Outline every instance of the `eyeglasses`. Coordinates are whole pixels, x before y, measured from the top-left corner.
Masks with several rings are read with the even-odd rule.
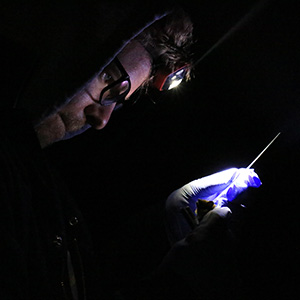
[[[107,106],[112,104],[114,103],[118,104],[122,104],[125,100],[126,97],[130,90],[131,86],[130,76],[128,74],[118,59],[119,58],[115,58],[112,63],[115,67],[114,69],[112,65],[113,71],[109,74],[112,78],[113,82],[109,84],[101,91],[99,99],[99,104],[103,106]]]

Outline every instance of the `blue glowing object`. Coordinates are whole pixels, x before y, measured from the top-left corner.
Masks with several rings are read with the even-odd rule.
[[[238,194],[245,190],[249,187],[254,187],[259,188],[257,187],[261,186],[261,181],[258,176],[254,171],[253,169],[243,168],[239,168],[232,179],[232,181],[230,185],[224,190],[216,195],[215,196],[212,200],[215,204],[216,206],[220,207],[231,201],[235,199]]]

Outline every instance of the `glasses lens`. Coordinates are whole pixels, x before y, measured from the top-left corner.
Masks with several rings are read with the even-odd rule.
[[[107,68],[106,73],[110,75],[112,82],[103,89],[100,95],[99,100],[100,104],[104,106],[110,105],[114,103],[122,103],[125,99],[126,95],[129,93],[131,86],[130,78],[126,71],[118,59],[119,58],[115,58],[113,62]]]
[[[130,84],[128,80],[127,80],[120,82],[116,82],[108,89],[103,93],[101,101],[101,105],[108,106],[106,105],[110,105],[113,103],[120,102],[124,100],[130,89]]]

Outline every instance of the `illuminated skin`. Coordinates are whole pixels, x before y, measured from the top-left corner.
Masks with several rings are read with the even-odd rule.
[[[110,73],[114,72],[113,65],[109,65],[100,74],[96,76],[82,88],[79,92],[75,94],[67,104],[41,122],[35,129],[41,146],[43,148],[65,138],[69,135],[75,135],[80,133],[88,127],[92,127],[97,130],[103,129],[107,124],[114,109],[115,104],[107,106],[102,106],[97,103],[102,89],[111,83]],[[119,60],[130,77],[131,84],[131,88],[126,98],[127,100],[132,93],[148,79],[151,69],[151,59],[147,51],[137,41],[131,41],[118,55]]]

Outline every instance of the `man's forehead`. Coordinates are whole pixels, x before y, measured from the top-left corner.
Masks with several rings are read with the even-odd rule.
[[[118,54],[118,58],[127,73],[130,77],[131,85],[131,89],[128,95],[128,97],[137,89],[149,78],[151,71],[151,65],[152,61],[150,55],[142,45],[138,41],[133,40]]]
[[[134,40],[131,41],[131,42],[127,44],[124,48],[118,55],[118,57],[120,61],[124,67],[127,72],[133,72],[137,69],[144,68],[151,68],[151,61],[152,61],[150,56],[146,49],[138,42]]]

